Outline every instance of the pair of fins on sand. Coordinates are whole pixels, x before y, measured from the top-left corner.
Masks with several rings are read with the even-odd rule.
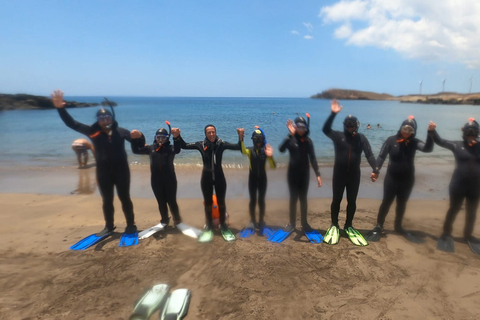
[[[120,247],[124,247],[136,245],[139,243],[139,240],[145,239],[162,230],[167,226],[161,223],[152,227],[141,232],[125,230],[127,231],[122,234],[119,245]],[[104,229],[102,232],[95,234],[90,235],[76,243],[69,248],[72,250],[84,250],[94,245],[107,238],[113,234],[113,230]],[[202,232],[195,228],[190,226],[183,223],[176,224],[176,226],[182,233],[190,237],[194,238],[198,238]]]
[[[176,320],[184,318],[188,312],[189,304],[191,296],[191,291],[187,289],[176,289],[169,295],[170,286],[166,284],[157,284],[145,292],[145,294],[135,303],[134,310],[129,319],[130,320],[148,320],[153,314],[159,310],[159,318],[163,320]]]
[[[340,229],[334,225],[330,227],[325,234],[324,238],[321,233],[307,225],[302,228],[303,233],[311,243],[319,243],[324,242],[330,244],[338,244],[340,237]],[[276,243],[281,243],[291,235],[295,229],[292,225],[288,225],[284,228],[277,230],[267,227],[260,231],[262,235],[266,236],[268,241]],[[352,227],[345,229],[345,230],[351,242],[358,246],[365,246],[369,244],[364,238],[361,233]],[[238,233],[241,238],[248,238],[256,232],[254,226],[251,222],[251,224]]]

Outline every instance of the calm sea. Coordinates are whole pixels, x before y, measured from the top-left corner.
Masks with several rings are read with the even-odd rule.
[[[244,127],[246,131],[246,146],[251,145],[250,136],[256,124],[265,131],[268,143],[272,145],[276,151],[274,156],[280,165],[285,165],[288,161],[288,153],[282,154],[278,152],[278,146],[287,134],[286,121],[308,112],[311,117],[311,137],[315,145],[316,154],[321,165],[332,165],[334,155],[333,144],[322,132],[322,127],[330,112],[330,101],[304,98],[169,98],[147,97],[108,97],[119,104],[115,109],[119,125],[130,130],[137,129],[145,134],[149,142],[153,140],[153,134],[159,127],[165,127],[165,120],[169,120],[173,127],[179,127],[184,140],[188,142],[204,140],[203,128],[207,124],[215,124],[219,137],[230,142],[237,142],[236,128]],[[0,112],[1,144],[0,162],[2,166],[77,166],[76,159],[71,148],[72,141],[83,136],[64,125],[56,110],[17,110]],[[437,130],[443,138],[451,140],[461,140],[460,127],[471,117],[480,118],[480,112],[476,106],[404,104],[394,101],[340,101],[344,108],[337,117],[332,128],[342,130],[343,118],[349,114],[357,116],[361,122],[360,132],[367,135],[376,157],[386,137],[396,133],[402,121],[410,115],[414,115],[419,125],[417,137],[425,141],[428,123],[431,119],[437,123]],[[429,164],[453,163],[453,156],[449,151],[436,146],[432,154],[417,153],[417,162]],[[201,164],[200,154],[195,151],[183,150],[176,158],[176,164],[182,166],[196,166]],[[224,156],[225,167],[240,168],[248,166],[246,158],[238,151],[225,151]],[[96,108],[68,109],[77,121],[91,125],[95,120]],[[126,147],[131,164],[146,165],[149,161],[147,156],[133,155],[127,142]],[[81,102],[102,102],[102,97],[66,97],[66,100],[73,100]],[[373,129],[365,129],[368,122]]]

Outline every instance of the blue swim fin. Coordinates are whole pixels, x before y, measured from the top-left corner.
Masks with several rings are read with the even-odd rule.
[[[294,230],[294,227],[291,225],[287,225],[285,228],[277,230],[276,232],[271,235],[268,239],[268,241],[276,243],[280,243],[282,242],[290,236]]]
[[[120,240],[119,247],[124,247],[136,245],[139,243],[139,239],[137,229],[135,225],[131,225],[133,226],[127,226]]]
[[[265,227],[262,229],[260,229],[260,234],[266,237],[267,239],[273,235],[276,231],[274,228],[269,227]]]
[[[248,238],[254,234],[255,232],[255,226],[253,222],[250,222],[247,226],[238,233],[238,236],[241,238]]]
[[[320,233],[309,226],[307,226],[302,228],[304,233],[308,240],[312,243],[320,243],[323,241],[323,237]]]
[[[110,230],[106,228],[104,229],[99,233],[94,234],[90,235],[79,241],[70,247],[71,250],[84,250],[94,245],[110,236],[115,228],[114,226],[114,228]]]

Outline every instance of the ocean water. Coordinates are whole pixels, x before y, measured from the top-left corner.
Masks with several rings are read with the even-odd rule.
[[[147,97],[108,97],[119,104],[115,109],[117,120],[120,126],[130,130],[137,129],[145,134],[148,142],[153,141],[153,134],[159,127],[166,127],[165,120],[169,121],[173,127],[179,127],[184,141],[191,142],[205,139],[203,131],[206,124],[216,125],[218,137],[230,142],[237,142],[236,128],[245,127],[247,147],[251,145],[250,137],[256,124],[265,131],[268,143],[274,147],[275,152],[274,156],[281,167],[288,163],[288,152],[283,154],[278,151],[278,146],[287,134],[286,121],[308,112],[311,116],[310,135],[314,143],[317,158],[321,166],[327,166],[333,164],[334,152],[332,141],[322,133],[323,124],[330,113],[330,100],[302,98],[169,98]],[[70,144],[82,135],[66,127],[61,120],[56,110],[15,110],[0,112],[0,138],[1,143],[0,164],[4,166],[37,166],[41,167],[64,166],[77,166],[76,158]],[[360,132],[366,135],[376,157],[386,137],[396,133],[404,119],[413,114],[418,123],[417,137],[425,141],[429,120],[435,121],[438,125],[437,130],[442,137],[449,140],[458,140],[462,138],[460,129],[469,117],[480,118],[480,110],[476,106],[407,104],[394,101],[340,101],[343,108],[334,121],[333,130],[343,130],[342,124],[344,117],[350,114],[357,116],[361,123]],[[436,145],[432,154],[417,153],[417,163],[432,164],[448,164],[454,161],[451,152]],[[197,151],[183,150],[175,159],[176,166],[200,166],[202,161]],[[248,167],[247,159],[238,151],[225,151],[224,156],[224,167],[241,168]],[[67,109],[77,121],[88,124],[95,122],[96,108]],[[149,160],[148,156],[133,155],[127,142],[126,147],[131,165],[148,165]],[[73,100],[81,102],[101,102],[103,97],[66,97],[66,100]],[[372,129],[366,130],[367,123],[371,124]]]

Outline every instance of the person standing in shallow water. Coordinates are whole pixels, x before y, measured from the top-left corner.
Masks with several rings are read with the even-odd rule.
[[[235,237],[226,224],[226,206],[225,201],[227,185],[222,166],[222,158],[224,150],[241,150],[241,142],[244,136],[244,129],[237,129],[239,140],[235,145],[218,138],[215,125],[209,124],[204,127],[205,140],[191,143],[186,143],[180,135],[180,129],[178,129],[178,137],[173,139],[179,141],[182,149],[198,150],[202,157],[203,163],[203,167],[201,179],[201,188],[204,199],[204,209],[206,222],[202,233],[198,240],[201,242],[209,242],[213,240],[213,228],[212,207],[213,201],[212,197],[215,189],[217,199],[220,217],[220,230],[225,240],[230,241],[235,240]]]
[[[374,229],[369,232],[365,238],[369,241],[379,241],[383,233],[385,219],[393,202],[396,197],[396,213],[394,227],[395,232],[403,236],[408,240],[415,243],[420,243],[424,240],[403,229],[402,224],[403,219],[406,209],[406,205],[414,185],[415,181],[415,174],[414,159],[417,150],[428,153],[433,150],[433,139],[431,134],[427,135],[426,143],[416,138],[417,124],[413,116],[409,116],[401,125],[396,135],[390,136],[385,142],[382,147],[376,162],[379,171],[382,167],[387,155],[389,156],[389,161],[384,183],[384,190],[383,199],[378,211],[377,224]]]
[[[356,203],[360,182],[361,172],[360,167],[362,151],[363,152],[373,170],[371,177],[372,181],[377,181],[378,173],[374,156],[367,138],[362,134],[358,133],[360,124],[357,118],[351,115],[346,116],[343,124],[344,128],[343,132],[332,130],[332,124],[335,117],[342,109],[337,100],[333,99],[331,103],[331,113],[324,125],[323,132],[333,141],[335,150],[335,159],[332,182],[333,196],[331,207],[331,226],[326,232],[324,241],[329,244],[337,244],[339,240],[339,223],[338,218],[344,191],[345,189],[347,193],[347,215],[344,230],[355,245],[364,246],[369,244],[358,231],[353,228],[353,221],[356,209]]]
[[[466,217],[464,231],[464,238],[474,253],[480,256],[480,242],[477,238],[473,237],[473,233],[480,196],[480,144],[478,138],[480,131],[480,127],[477,121],[471,117],[462,129],[462,141],[449,141],[441,138],[436,130],[436,123],[430,122],[429,129],[436,144],[453,152],[456,164],[449,187],[450,205],[446,215],[442,234],[438,240],[437,245],[437,249],[448,252],[454,252],[454,241],[451,235],[455,218],[462,206],[464,199],[465,203]]]
[[[109,234],[115,229],[114,220],[114,187],[116,187],[118,196],[121,202],[127,225],[125,231],[126,234],[134,234],[137,230],[134,219],[133,203],[130,198],[130,173],[124,144],[125,140],[131,142],[130,130],[119,127],[111,112],[103,108],[99,110],[96,115],[97,121],[91,125],[80,123],[74,120],[65,108],[65,103],[63,99],[63,92],[59,90],[55,90],[51,97],[54,105],[63,121],[67,126],[76,131],[89,136],[95,148],[96,170],[97,181],[102,199],[103,203],[102,207],[105,221],[105,228],[97,235]]]

